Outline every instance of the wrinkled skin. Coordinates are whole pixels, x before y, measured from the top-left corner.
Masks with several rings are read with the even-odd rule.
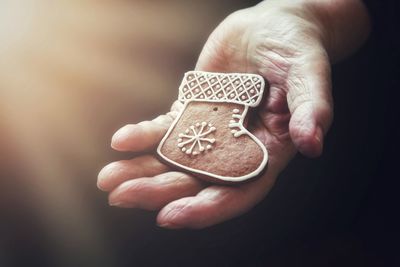
[[[270,84],[264,96],[265,100],[250,118],[248,127],[254,135],[264,143],[269,153],[268,170],[258,179],[241,185],[229,186],[207,184],[186,173],[173,171],[151,154],[109,164],[99,173],[98,184],[100,189],[110,192],[109,199],[110,205],[151,210],[160,210],[156,221],[160,226],[168,228],[202,228],[216,224],[237,216],[249,210],[265,197],[272,187],[278,175],[298,151],[307,156],[314,157],[322,153],[324,135],[330,126],[333,117],[330,76],[330,64],[327,48],[327,34],[324,25],[307,5],[289,4],[284,1],[266,1],[254,7],[236,12],[225,19],[210,36],[201,53],[196,66],[196,70],[223,72],[244,72],[261,74]],[[112,139],[112,148],[121,151],[145,151],[156,147],[183,105],[176,101],[168,114],[162,115],[151,121],[146,121],[133,125],[127,125],[115,133]]]

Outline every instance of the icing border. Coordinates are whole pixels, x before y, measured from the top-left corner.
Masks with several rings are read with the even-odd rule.
[[[171,125],[161,141],[160,142],[157,148],[158,155],[162,157],[162,159],[168,162],[173,165],[177,166],[182,169],[186,170],[192,173],[200,174],[228,182],[242,182],[254,177],[260,174],[264,169],[267,163],[268,159],[268,153],[266,148],[257,137],[256,137],[246,129],[244,129],[251,139],[253,139],[260,147],[263,152],[263,159],[257,169],[247,175],[234,177],[232,176],[224,176],[211,173],[206,171],[195,169],[189,167],[176,162],[170,159],[164,155],[161,151],[162,147],[179,120],[184,112],[188,104],[193,101],[216,102],[226,102],[219,100],[220,101],[200,100],[190,100],[185,102],[183,107],[174,121]],[[244,110],[243,116],[246,116],[247,110]]]

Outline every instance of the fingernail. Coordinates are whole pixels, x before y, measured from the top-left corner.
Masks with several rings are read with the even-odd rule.
[[[116,132],[114,134],[111,139],[111,147],[114,148],[116,147],[114,146],[118,146],[118,144],[121,140],[125,134],[126,132],[126,127],[123,127]]]
[[[107,191],[105,187],[104,186],[104,182],[107,178],[107,167],[104,167],[99,173],[97,179],[97,185],[98,189],[102,190],[103,191]]]
[[[163,223],[161,224],[157,224],[158,227],[165,228],[169,228],[171,225],[168,223]]]
[[[170,229],[176,229],[176,225],[172,223],[171,222],[171,216],[174,213],[175,209],[170,207],[169,209],[165,209],[160,212],[157,219],[157,225],[160,227]]]
[[[102,184],[102,180],[100,179],[98,179],[96,185],[98,189],[102,191],[107,191],[103,188]]]
[[[317,126],[314,131],[314,132],[309,135],[304,139],[302,141],[298,146],[299,151],[303,154],[310,157],[318,157],[322,153],[323,145],[323,133],[320,127]]]
[[[123,203],[121,202],[117,202],[119,201],[114,202],[110,201],[109,204],[109,206],[122,207],[123,205]]]
[[[321,128],[322,127],[317,127],[316,131],[315,138],[318,143],[320,143],[321,147],[323,146],[323,139],[324,137],[323,132]]]
[[[102,185],[101,180],[98,180],[97,183],[97,188],[102,191],[106,191],[106,190]]]
[[[169,229],[178,229],[182,228],[181,226],[168,222],[163,222],[165,223],[157,224],[158,227]]]

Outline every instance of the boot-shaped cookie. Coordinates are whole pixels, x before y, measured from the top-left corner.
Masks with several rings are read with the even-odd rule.
[[[193,71],[186,73],[179,89],[179,100],[184,103],[184,107],[171,126],[157,148],[158,153],[162,160],[174,167],[193,174],[198,177],[209,181],[225,183],[241,182],[257,176],[263,170],[267,163],[268,155],[266,148],[260,141],[245,128],[243,124],[249,107],[255,107],[260,103],[264,88],[264,81],[262,77],[254,74],[224,73],[216,73]]]

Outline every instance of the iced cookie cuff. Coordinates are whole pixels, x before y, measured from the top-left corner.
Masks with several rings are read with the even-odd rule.
[[[190,71],[185,73],[183,80],[179,88],[179,94],[178,98],[181,102],[194,101],[221,102],[239,104],[251,107],[257,107],[262,98],[264,87],[264,80],[261,76],[256,74],[226,73],[215,73],[199,71]]]

